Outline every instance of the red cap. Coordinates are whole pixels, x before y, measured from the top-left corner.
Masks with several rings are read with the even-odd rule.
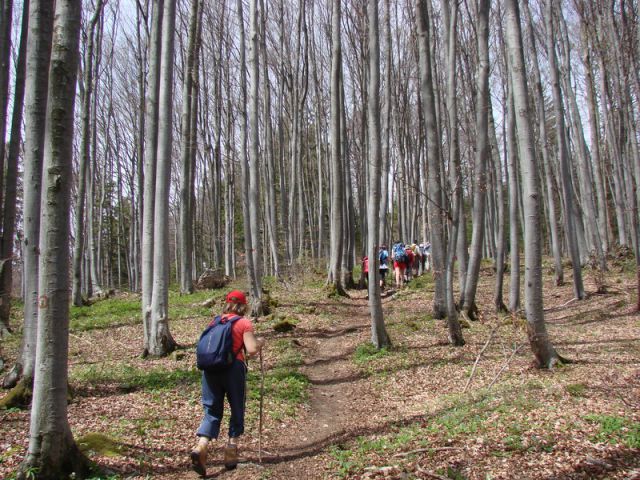
[[[234,291],[229,292],[226,297],[226,303],[247,304],[247,300],[245,294],[242,292],[238,290],[234,290]]]

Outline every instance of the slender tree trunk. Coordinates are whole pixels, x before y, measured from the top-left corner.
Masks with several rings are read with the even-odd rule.
[[[381,243],[390,243],[391,239],[388,231],[389,189],[390,157],[391,117],[391,109],[392,95],[391,84],[393,76],[393,64],[391,26],[391,11],[390,0],[385,0],[385,23],[384,27],[385,31],[386,46],[385,63],[386,77],[384,89],[383,128],[383,132],[381,176],[381,202],[380,207],[379,230],[378,236]]]
[[[4,175],[5,165],[5,148],[8,101],[9,97],[10,68],[11,52],[11,32],[13,21],[13,0],[3,0],[0,4],[0,172]],[[4,189],[4,182],[0,181],[0,205],[3,205]]]
[[[158,140],[158,121],[160,70],[161,64],[160,60],[162,33],[162,23],[164,7],[164,0],[152,0],[151,30],[149,52],[149,64],[145,122],[144,177],[142,241],[142,299],[143,335],[144,340],[143,351],[143,356],[149,353],[149,337],[151,333],[151,307],[154,273],[154,222],[157,156]]]
[[[542,248],[540,230],[540,194],[538,174],[536,164],[535,147],[530,120],[531,118],[527,101],[528,95],[522,40],[519,8],[516,0],[506,0],[506,43],[510,59],[509,63],[515,111],[519,112],[515,119],[517,124],[518,144],[521,161],[521,173],[523,188],[523,204],[526,221],[524,241],[525,255],[525,312],[527,317],[529,342],[539,368],[552,368],[560,359],[549,339],[544,319],[542,288]]]
[[[27,44],[29,0],[23,2],[23,13],[16,73],[14,97],[9,147],[7,153],[7,163],[4,206],[2,236],[0,243],[0,260],[2,264],[0,268],[0,338],[4,329],[8,330],[11,306],[11,298],[13,281],[14,231],[15,233],[18,168],[18,160],[22,137],[22,123],[25,89],[26,53]]]
[[[280,277],[280,261],[278,251],[279,236],[277,226],[276,180],[275,175],[273,136],[273,131],[271,121],[271,90],[267,68],[266,23],[267,13],[265,9],[264,0],[261,0],[261,18],[262,30],[260,40],[260,47],[263,60],[262,65],[262,74],[263,80],[262,84],[265,130],[264,134],[265,140],[265,166],[267,209],[266,214],[269,244],[275,277]]]
[[[585,299],[585,294],[581,270],[581,263],[576,232],[576,222],[574,218],[574,205],[572,178],[570,169],[568,148],[566,142],[564,115],[564,110],[555,47],[555,30],[553,26],[553,0],[547,0],[547,13],[546,17],[547,37],[547,54],[550,61],[550,71],[554,108],[556,120],[556,137],[558,144],[558,157],[560,166],[564,204],[565,209],[564,216],[565,232],[572,264],[574,282],[573,286],[574,294],[577,299]]]
[[[533,77],[535,85],[534,91],[536,96],[535,108],[538,121],[542,160],[545,179],[551,245],[554,261],[554,265],[555,281],[557,286],[564,284],[564,278],[561,251],[561,242],[556,217],[556,210],[555,191],[553,179],[553,175],[547,129],[547,119],[545,111],[545,103],[539,66],[536,42],[528,0],[523,1],[525,15],[527,20],[526,24],[527,34],[530,40],[532,53],[531,58],[532,59]]]
[[[444,231],[443,218],[446,214],[442,201],[441,172],[441,164],[439,147],[440,137],[438,133],[435,99],[433,85],[429,41],[430,37],[427,6],[424,0],[416,0],[416,16],[418,35],[420,82],[420,88],[423,110],[425,117],[425,125],[428,149],[427,154],[428,166],[429,204],[429,224],[431,229],[432,261],[433,274],[435,281],[435,290],[433,311],[435,318],[444,318],[446,314],[446,280],[445,269],[446,247],[444,241]]]
[[[40,238],[39,293],[39,305],[36,362],[39,367],[35,372],[28,452],[19,470],[18,478],[32,478],[43,479],[66,478],[72,471],[81,478],[88,474],[89,464],[75,443],[68,421],[67,407],[69,310],[69,226],[72,160],[74,105],[79,52],[78,41],[80,28],[81,4],[80,0],[56,0],[56,6],[49,88],[49,100],[46,130],[41,224],[44,235]]]
[[[197,134],[197,129],[192,129],[193,120],[197,112],[193,111],[195,92],[198,72],[194,69],[198,55],[197,46],[199,42],[197,37],[200,0],[192,0],[191,6],[187,58],[184,72],[183,101],[181,124],[182,141],[181,146],[182,173],[180,191],[180,288],[182,294],[190,294],[194,292],[193,273],[193,227],[194,217],[192,197],[194,188],[192,171],[196,163],[194,145]]]
[[[3,381],[3,387],[13,387],[21,377],[24,386],[31,387],[35,370],[35,364],[38,317],[38,300],[40,217],[40,205],[45,124],[47,106],[48,76],[52,42],[53,14],[53,3],[47,0],[29,0],[29,32],[27,42],[27,58],[25,86],[25,118],[23,210],[24,235],[22,241],[24,297],[24,323],[19,360]]]
[[[382,156],[380,114],[380,54],[377,0],[368,0],[369,36],[369,69],[368,126],[369,160],[370,164],[368,181],[369,189],[369,196],[367,204],[368,230],[367,254],[369,259],[368,286],[369,307],[371,314],[371,339],[374,346],[379,349],[389,347],[391,343],[385,325],[382,307],[379,280],[379,272],[378,249],[379,240],[378,223],[380,215],[380,193]]]
[[[331,97],[331,120],[330,131],[331,153],[331,175],[332,185],[330,220],[330,250],[329,273],[327,283],[333,287],[340,294],[345,294],[341,281],[341,271],[343,247],[343,207],[344,199],[343,192],[344,176],[343,163],[341,157],[341,129],[340,108],[341,71],[342,54],[341,47],[341,0],[333,0],[332,9],[332,32]]]
[[[458,241],[459,229],[462,207],[462,179],[459,148],[457,94],[457,74],[456,70],[457,44],[458,6],[454,1],[450,6],[443,0],[442,4],[446,39],[446,49],[447,93],[446,98],[448,118],[449,156],[449,172],[452,197],[450,214],[451,216],[449,242],[447,247],[446,268],[446,296],[448,332],[449,342],[455,346],[461,346],[465,344],[454,298],[453,283],[456,245]]]
[[[85,197],[87,180],[87,172],[90,161],[90,115],[93,90],[93,67],[95,28],[101,12],[102,0],[99,0],[87,29],[87,43],[85,53],[83,79],[82,84],[84,93],[81,97],[82,102],[81,109],[81,139],[78,178],[78,189],[76,207],[76,215],[74,223],[75,242],[73,253],[73,265],[72,304],[80,307],[84,302],[82,295],[82,263],[84,252],[85,204]],[[88,216],[94,215],[90,210]]]
[[[488,120],[490,95],[489,86],[489,16],[490,4],[488,0],[479,0],[477,15],[478,20],[476,25],[478,61],[477,75],[476,112],[476,140],[475,177],[473,207],[473,228],[469,262],[467,272],[462,310],[470,318],[475,319],[477,309],[475,301],[482,257],[482,248],[484,241],[487,181],[486,174],[486,164],[489,153]]]
[[[172,125],[173,114],[172,110],[174,51],[175,17],[176,0],[165,0],[162,27],[162,37],[158,116],[157,162],[154,211],[153,287],[151,301],[151,316],[149,325],[148,348],[149,354],[156,356],[165,356],[178,347],[169,330],[169,318],[168,291],[170,278],[169,231],[169,195],[173,130]]]
[[[247,254],[248,261],[252,261],[252,281],[250,285],[252,300],[252,315],[257,316],[262,315],[262,278],[263,274],[262,263],[263,258],[260,222],[261,216],[259,183],[260,185],[259,137],[259,50],[257,0],[250,0],[250,10],[249,14],[250,30],[249,60],[250,72],[249,113],[249,161],[248,165],[249,184],[248,195],[249,219],[251,233],[250,238],[251,242],[250,247],[251,255]]]

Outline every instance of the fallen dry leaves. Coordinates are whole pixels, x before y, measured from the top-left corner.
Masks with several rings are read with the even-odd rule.
[[[621,274],[608,280],[616,285],[607,294],[593,295],[581,302],[571,301],[572,287],[546,285],[545,313],[551,338],[559,353],[574,362],[550,372],[533,369],[522,320],[492,313],[493,275],[484,275],[478,294],[481,319],[464,332],[466,346],[458,348],[448,346],[443,322],[430,320],[432,291],[410,289],[384,299],[386,323],[394,344],[394,353],[364,365],[354,363],[353,352],[370,338],[370,321],[364,292],[354,291],[351,299],[325,299],[315,290],[297,284],[295,298],[285,289],[271,292],[279,301],[278,313],[294,314],[301,320],[293,332],[285,334],[266,333],[270,341],[280,338],[289,339],[305,360],[301,371],[311,379],[310,400],[291,415],[274,415],[277,406],[266,397],[263,436],[263,465],[258,464],[257,399],[249,400],[247,430],[242,443],[242,463],[236,471],[226,472],[221,464],[221,442],[210,451],[209,472],[214,477],[233,479],[381,478],[540,479],[640,479],[640,452],[600,436],[600,427],[593,416],[618,416],[640,423],[640,317],[630,311],[635,285]],[[126,388],[116,380],[94,383],[72,380],[76,393],[69,407],[69,419],[76,438],[90,432],[101,432],[117,439],[122,448],[120,454],[91,456],[98,464],[122,478],[198,478],[189,469],[188,455],[201,414],[199,382],[190,376],[163,390]],[[186,349],[184,359],[139,359],[141,326],[129,325],[72,334],[70,341],[71,377],[89,369],[96,375],[116,371],[126,366],[148,372],[190,369],[194,362],[192,349]],[[0,478],[8,477],[24,456],[27,444],[29,412],[14,410],[0,413]],[[191,318],[171,322],[172,333],[180,345],[192,346],[207,318]],[[349,452],[356,465],[341,464],[335,451]],[[276,352],[266,349],[265,368],[274,365]],[[596,291],[587,278],[587,291]]]

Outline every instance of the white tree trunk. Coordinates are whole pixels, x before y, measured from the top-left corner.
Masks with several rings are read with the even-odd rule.
[[[539,367],[544,368],[552,368],[560,359],[548,337],[544,318],[542,288],[542,245],[540,231],[540,193],[538,173],[536,162],[535,148],[528,102],[528,93],[522,41],[520,17],[517,0],[506,0],[506,43],[508,51],[511,80],[517,130],[518,148],[520,155],[524,213],[526,221],[524,240],[525,258],[525,312],[527,317],[529,342]]]
[[[168,292],[170,279],[169,230],[169,202],[173,128],[172,130],[173,108],[173,83],[175,16],[176,0],[165,0],[162,27],[162,40],[158,114],[158,138],[154,217],[153,286],[151,302],[151,310],[150,329],[148,339],[149,354],[156,356],[164,356],[174,350],[177,346],[169,331]]]
[[[143,344],[143,355],[149,353],[149,337],[151,333],[151,307],[154,273],[154,220],[158,134],[158,117],[161,41],[162,37],[162,22],[164,7],[164,0],[153,0],[152,7],[152,20],[149,51],[149,65],[145,123],[144,180],[142,231],[142,259],[141,270],[142,292]]]
[[[80,28],[81,4],[80,0],[57,0],[56,4],[49,84],[44,157],[43,193],[41,212],[41,225],[43,234],[40,239],[39,286],[39,306],[35,373],[28,453],[20,468],[19,478],[30,478],[35,470],[35,478],[65,478],[73,472],[81,478],[88,473],[88,463],[74,442],[67,415],[69,307],[69,227],[75,92],[79,52],[78,41]]]
[[[382,154],[381,150],[380,99],[380,54],[377,0],[368,0],[369,35],[369,82],[368,117],[369,169],[369,174],[368,178],[369,192],[367,204],[368,232],[367,254],[369,261],[368,283],[369,305],[371,316],[371,339],[373,344],[378,349],[390,346],[390,340],[384,322],[379,281],[379,267],[378,250],[379,238],[378,223],[380,216],[380,198]]]

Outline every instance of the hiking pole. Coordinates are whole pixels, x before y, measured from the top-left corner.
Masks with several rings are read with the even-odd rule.
[[[259,411],[259,434],[258,445],[259,463],[262,463],[262,439],[263,417],[263,409],[264,387],[264,370],[262,350],[261,348],[259,353],[260,361],[260,367],[261,377],[260,388]]]

